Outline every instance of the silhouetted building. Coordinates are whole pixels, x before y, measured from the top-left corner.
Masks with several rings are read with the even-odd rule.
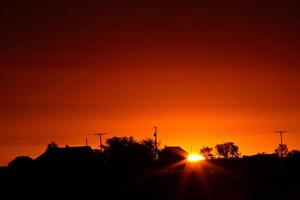
[[[166,146],[163,150],[163,151],[169,152],[173,154],[175,154],[182,157],[182,158],[186,158],[188,155],[188,154],[185,150],[178,146]]]
[[[160,153],[160,162],[163,164],[170,164],[179,162],[186,159],[188,155],[188,153],[180,147],[178,146],[166,146]]]
[[[84,146],[72,147],[67,146],[63,148],[58,147],[56,148],[49,148],[42,154],[35,159],[35,162],[40,164],[53,165],[84,165],[97,162],[98,163],[102,161],[103,161],[103,157],[101,153],[94,151],[91,147],[87,146]]]
[[[17,157],[8,164],[8,167],[13,168],[27,168],[32,166],[34,161],[33,160],[33,159],[27,156],[19,156]]]

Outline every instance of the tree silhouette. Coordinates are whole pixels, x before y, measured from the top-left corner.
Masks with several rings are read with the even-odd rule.
[[[227,158],[238,158],[239,156],[239,147],[232,142],[228,142],[221,144],[217,144],[215,148],[217,150],[217,154],[222,157]]]
[[[276,152],[277,156],[282,157],[286,157],[288,154],[288,149],[286,144],[279,144],[277,148],[275,150],[275,154]]]
[[[129,168],[134,169],[144,167],[151,164],[154,160],[154,151],[155,149],[153,140],[149,139],[144,140],[138,143],[133,137],[114,137],[106,140],[107,146],[105,153],[109,164],[113,166],[121,166],[128,169]]]
[[[145,139],[140,142],[140,144],[142,148],[143,149],[146,156],[150,159],[155,159],[155,147],[154,140],[149,138],[147,139]]]
[[[200,150],[200,154],[206,158],[207,159],[208,159],[212,158],[213,154],[211,153],[213,149],[213,148],[206,146],[207,147],[202,147]]]

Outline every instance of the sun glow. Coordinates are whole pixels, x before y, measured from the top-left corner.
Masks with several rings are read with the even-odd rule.
[[[205,160],[205,157],[201,156],[203,155],[195,154],[189,154],[187,158],[188,162],[198,162],[202,160]]]

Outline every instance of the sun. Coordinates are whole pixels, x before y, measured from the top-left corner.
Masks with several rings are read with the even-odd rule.
[[[189,154],[187,158],[187,161],[190,162],[198,162],[206,159],[204,158],[206,157],[201,156],[203,155],[195,154]]]

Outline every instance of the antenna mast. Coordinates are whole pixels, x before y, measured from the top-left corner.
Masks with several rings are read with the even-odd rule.
[[[155,155],[155,160],[159,159],[158,158],[158,151],[157,136],[157,128],[155,125],[154,130],[154,137],[155,141],[154,139],[155,154],[154,157]]]

